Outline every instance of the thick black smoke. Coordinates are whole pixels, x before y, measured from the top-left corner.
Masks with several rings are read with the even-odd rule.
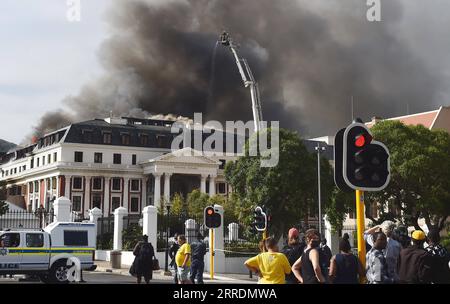
[[[440,84],[438,75],[428,69],[413,53],[407,44],[395,32],[395,21],[401,17],[403,7],[395,0],[383,2],[383,22],[371,23],[366,20],[366,1],[354,0],[333,2],[323,1],[323,9],[317,7],[317,1],[283,0],[180,0],[160,1],[129,0],[113,2],[108,17],[112,35],[102,45],[98,55],[105,70],[105,77],[84,86],[78,96],[70,96],[64,101],[71,108],[72,114],[59,114],[55,118],[63,120],[69,117],[73,121],[109,116],[111,111],[116,115],[146,116],[150,113],[171,113],[192,117],[194,112],[202,112],[207,119],[226,120],[252,120],[250,93],[243,86],[234,59],[227,48],[219,46],[213,63],[213,52],[219,35],[224,29],[230,32],[234,40],[242,45],[239,50],[241,56],[247,58],[260,87],[264,120],[279,120],[282,126],[300,130],[302,134],[313,136],[333,134],[351,121],[350,96],[354,96],[356,114],[366,120],[375,115],[385,117],[403,114],[407,102],[414,111],[428,110]],[[38,132],[53,128],[48,122],[53,120],[46,117],[37,128]],[[326,7],[328,3],[339,7],[335,10]]]

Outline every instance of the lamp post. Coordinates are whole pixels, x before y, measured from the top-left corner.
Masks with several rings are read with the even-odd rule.
[[[169,228],[170,210],[171,206],[170,202],[167,202],[166,204],[167,212],[166,237],[166,244],[165,263],[165,272],[168,272],[168,264],[169,246],[169,241],[168,243],[169,237]]]
[[[327,148],[323,146],[323,147],[320,146],[320,142],[318,142],[316,147],[315,148],[316,152],[317,150],[317,161],[318,181],[318,207],[319,207],[318,211],[319,215],[318,214],[319,220],[319,233],[322,237],[322,222],[321,203],[321,187],[320,160],[320,155],[321,151],[325,151],[326,149]]]

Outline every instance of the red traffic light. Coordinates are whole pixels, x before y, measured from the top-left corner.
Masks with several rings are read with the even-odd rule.
[[[355,142],[355,146],[359,148],[363,147],[367,144],[371,144],[370,143],[372,140],[372,136],[368,134],[361,134],[357,136],[356,135]]]
[[[207,214],[210,215],[212,215],[214,212],[212,208],[211,208],[207,210]]]

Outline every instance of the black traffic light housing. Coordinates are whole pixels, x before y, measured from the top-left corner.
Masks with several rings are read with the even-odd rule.
[[[215,211],[214,207],[213,206],[209,206],[204,209],[204,222],[206,227],[211,229],[215,228],[219,228],[221,225],[221,214]]]
[[[368,128],[362,123],[356,122],[347,127],[341,135],[339,130],[335,140],[338,141],[342,138],[342,165],[338,164],[339,160],[335,158],[335,170],[342,169],[342,174],[335,173],[335,177],[336,183],[341,190],[346,190],[350,189],[366,191],[379,191],[383,189],[388,185],[390,178],[390,171],[389,152],[386,146],[380,142],[372,140],[372,136]],[[342,178],[346,186],[342,186]],[[335,151],[335,157],[340,153]]]
[[[255,208],[254,215],[254,220],[251,226],[258,231],[265,231],[267,227],[267,216],[266,214],[260,206],[258,206]]]

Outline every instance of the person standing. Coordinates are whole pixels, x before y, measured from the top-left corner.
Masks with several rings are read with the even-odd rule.
[[[180,284],[190,284],[192,283],[189,277],[190,272],[191,260],[191,246],[187,243],[185,235],[178,235],[178,244],[181,246],[178,250],[175,258],[178,272],[178,279]]]
[[[322,273],[327,281],[328,281],[328,276],[329,272],[330,262],[332,255],[331,249],[327,246],[327,241],[325,237],[322,237],[321,242],[320,249],[319,253],[321,253],[319,257],[322,269]]]
[[[373,247],[373,241],[371,237],[368,237],[380,228],[387,238],[387,243],[386,247],[383,251],[386,261],[388,267],[389,277],[393,278],[395,282],[399,282],[398,268],[397,270],[398,260],[402,246],[400,243],[393,238],[394,230],[396,226],[392,221],[385,221],[382,225],[376,226],[368,230],[364,233],[364,237],[369,245]]]
[[[428,242],[429,246],[424,249],[432,256],[433,263],[432,272],[432,279],[433,283],[442,284],[450,284],[450,268],[449,266],[450,256],[446,248],[440,244],[440,239],[439,230],[433,226],[429,231],[427,235]]]
[[[191,244],[192,255],[191,274],[191,280],[194,285],[197,278],[197,284],[204,284],[203,280],[204,264],[204,257],[207,251],[205,243],[203,241],[203,236],[200,234],[198,234],[197,238],[198,239]]]
[[[178,235],[176,232],[174,236],[174,241],[170,247],[168,252],[169,256],[171,259],[169,266],[174,268],[174,283],[177,284],[178,284],[178,273],[177,266],[175,260],[176,254],[180,246],[179,247],[178,240]]]
[[[134,256],[136,256],[134,263],[137,279],[137,283],[140,284],[143,276],[146,284],[149,284],[152,278],[153,266],[153,260],[155,255],[154,253],[154,249],[151,243],[148,243],[148,236],[144,235],[141,241],[137,243],[133,251]]]
[[[339,249],[340,253],[336,255],[331,258],[329,275],[330,283],[337,284],[358,284],[358,274],[360,278],[364,277],[364,272],[362,264],[356,256],[352,254],[351,249],[350,243],[345,239],[341,239],[339,243]]]
[[[400,282],[406,284],[426,284],[432,282],[432,262],[433,264],[432,256],[423,247],[426,237],[424,232],[420,230],[417,230],[412,233],[412,245],[402,250],[400,254],[399,263],[399,272]]]
[[[267,252],[260,253],[260,254],[245,261],[244,265],[251,271],[256,273],[260,273],[260,279],[257,284],[285,284],[286,280],[285,276],[291,272],[291,267],[287,258],[283,253],[278,252],[278,247],[276,242],[274,238],[269,237],[265,241],[265,247],[267,248]]]
[[[299,241],[299,231],[295,228],[291,228],[288,233],[288,238],[286,246],[284,246],[281,252],[286,256],[288,260],[291,268],[295,262],[300,258],[303,252],[306,245],[305,243]],[[298,284],[298,281],[293,272],[292,272],[286,276],[286,284]]]
[[[306,233],[305,237],[307,243],[307,247],[300,258],[296,261],[292,267],[292,271],[293,271],[296,277],[301,284],[311,284],[326,283],[325,278],[322,273],[321,268],[319,254],[320,237],[318,231],[314,229],[309,229]]]
[[[393,283],[394,279],[390,275],[387,264],[386,259],[383,252],[387,245],[387,237],[383,232],[379,231],[371,235],[373,245],[371,249],[366,256],[366,275],[368,284],[386,284]]]

